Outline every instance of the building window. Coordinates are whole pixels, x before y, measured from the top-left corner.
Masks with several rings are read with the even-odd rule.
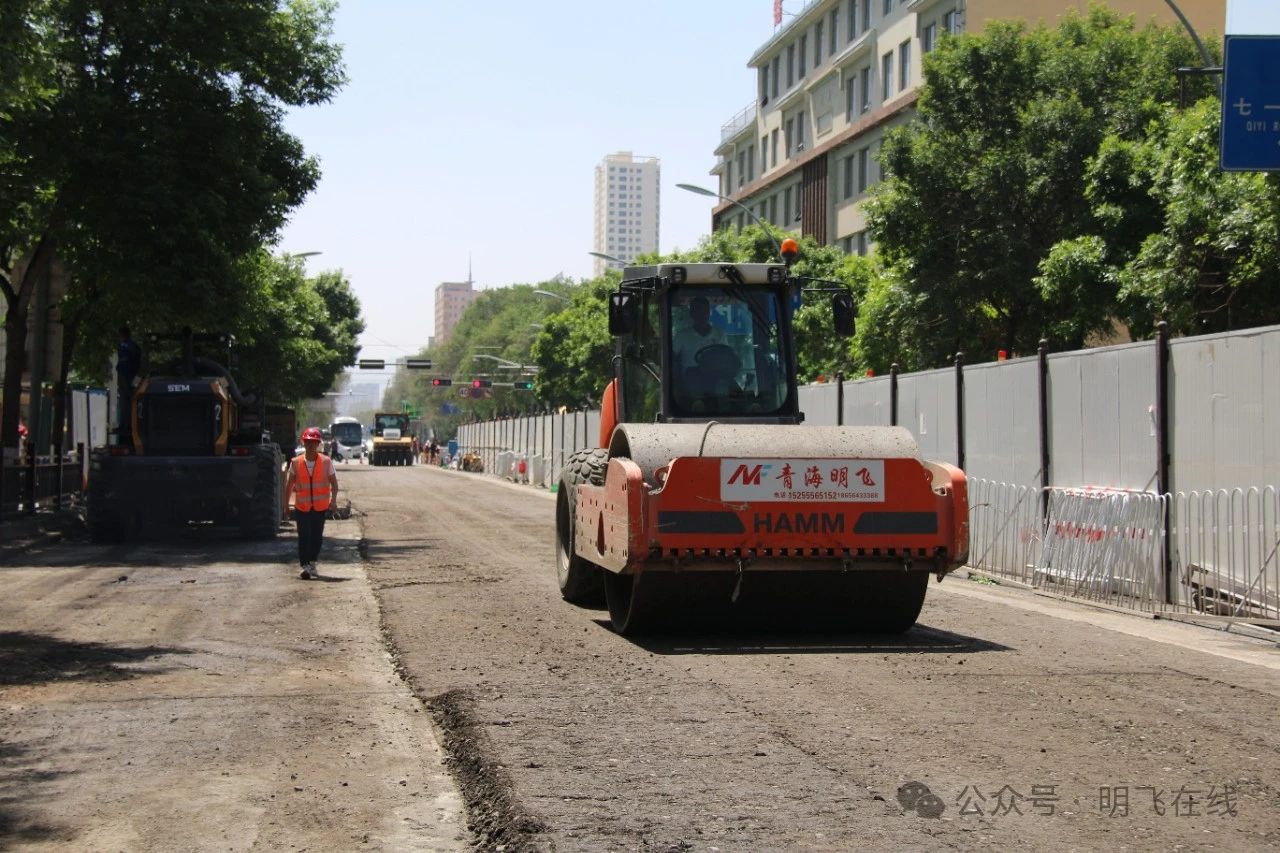
[[[815,69],[822,63],[824,39],[824,22],[820,20],[814,24],[814,53],[813,62]]]
[[[856,156],[852,154],[843,158],[842,162],[843,168],[843,174],[842,199],[847,200],[853,196],[855,183],[854,180],[854,171]]]
[[[910,86],[911,54],[911,41],[908,39],[900,44],[898,52],[899,56],[899,91],[904,91]]]
[[[859,256],[865,256],[868,252],[868,240],[866,230],[858,231],[854,236],[854,240],[856,251]]]
[[[777,223],[778,206],[778,195],[775,193],[769,200],[769,213],[768,220],[774,223]]]
[[[799,37],[798,50],[798,78],[803,80],[806,75],[807,49],[807,34],[803,34]]]
[[[869,64],[863,67],[859,75],[858,86],[860,101],[860,112],[865,113],[871,108],[872,89],[871,78],[871,67]]]
[[[784,127],[784,145],[785,155],[788,159],[792,156],[795,140],[794,131],[795,117],[786,120]]]
[[[789,185],[784,191],[783,215],[784,217],[788,216],[791,209],[792,188]]]
[[[794,43],[787,46],[786,57],[786,82],[787,88],[789,91],[795,82],[795,47]]]
[[[893,8],[893,0],[883,0],[882,15],[887,16],[892,12]]]
[[[774,167],[778,166],[779,158],[779,129],[774,128],[771,133],[771,159]]]
[[[848,7],[847,41],[852,41],[858,36],[858,15],[860,0],[849,0]]]
[[[759,99],[761,105],[767,104],[769,98],[768,63],[765,63],[759,70]]]
[[[882,101],[888,101],[893,93],[893,52],[891,51],[882,55]]]
[[[747,181],[749,182],[755,180],[755,155],[754,146],[748,146],[746,154],[746,161]]]
[[[803,110],[796,115],[796,143],[795,147],[797,151],[803,150],[805,146],[805,139],[806,115]]]
[[[862,15],[862,32],[870,31],[872,19],[872,0],[863,0]]]
[[[858,194],[865,193],[869,185],[869,147],[862,147],[857,154],[857,171],[856,190]]]
[[[770,63],[771,67],[771,96],[776,99],[779,95],[780,79],[780,56],[775,55]]]
[[[760,167],[762,175],[768,170],[768,135],[766,135],[761,137],[761,148]]]
[[[857,114],[857,95],[858,89],[856,77],[851,77],[845,81],[846,105],[846,122],[851,123]]]
[[[802,217],[802,210],[803,194],[802,187],[798,183],[795,187],[795,213],[794,217],[795,221],[800,221]]]
[[[833,56],[837,53],[838,47],[839,15],[839,7],[833,8],[830,14],[829,31],[829,38],[828,53]]]
[[[924,28],[921,38],[922,46],[922,54],[928,54],[935,48],[937,37],[937,25],[935,21]]]
[[[943,19],[943,28],[944,32],[954,35],[959,35],[959,20],[957,12],[954,9],[944,14]]]

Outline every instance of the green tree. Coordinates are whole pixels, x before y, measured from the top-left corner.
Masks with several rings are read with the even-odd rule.
[[[994,21],[982,34],[947,38],[926,58],[917,121],[887,135],[879,157],[886,179],[877,187],[869,206],[870,222],[889,275],[870,292],[868,311],[882,321],[863,329],[856,351],[879,362],[897,346],[899,362],[909,369],[939,365],[958,350],[987,355],[1001,348],[1030,353],[1047,333],[1061,346],[1079,347],[1090,333],[1105,328],[1117,306],[1114,283],[1080,275],[1096,246],[1063,242],[1099,233],[1098,211],[1085,193],[1086,170],[1106,139],[1136,140],[1178,95],[1175,68],[1197,63],[1195,47],[1182,32],[1171,27],[1136,28],[1132,20],[1095,6],[1085,16],[1068,15],[1054,29]],[[1060,286],[1044,286],[1036,280],[1047,271]]]
[[[611,272],[600,278],[590,281],[575,290],[571,302],[561,310],[545,318],[543,328],[532,346],[532,358],[538,368],[537,395],[554,407],[567,406],[572,409],[585,405],[598,406],[604,389],[613,375],[612,361],[615,350],[614,341],[608,332],[608,297],[617,287],[620,277],[617,272]]]
[[[0,278],[7,307],[7,339],[3,444],[15,444],[18,389],[25,335],[25,308],[34,284],[54,252],[67,264],[75,291],[71,299],[94,306],[85,316],[79,339],[103,344],[114,339],[113,328],[125,319],[142,330],[194,325],[219,326],[238,315],[240,260],[273,239],[289,211],[316,185],[318,166],[283,127],[283,107],[325,103],[344,81],[339,48],[331,42],[333,0],[132,0],[108,3],[100,0],[22,0],[17,30],[31,37],[49,61],[32,63],[21,95],[0,106],[1,210],[8,211],[0,245]]]
[[[487,417],[499,412],[525,411],[548,404],[540,394],[495,386],[486,398],[461,397],[460,390],[482,375],[500,383],[530,378],[522,371],[502,363],[533,366],[532,345],[550,316],[556,313],[564,303],[535,293],[539,289],[562,294],[567,298],[580,286],[560,277],[537,284],[520,284],[485,290],[478,295],[445,342],[417,354],[432,360],[431,371],[398,370],[384,396],[385,405],[398,410],[402,400],[422,411],[422,417],[441,437],[451,436],[458,423],[469,419]],[[439,375],[455,381],[448,389],[436,389],[430,380]],[[447,415],[441,410],[446,406],[459,411]]]
[[[293,402],[320,397],[333,386],[345,368],[354,364],[359,350],[356,339],[364,327],[360,306],[346,278],[338,271],[325,272],[313,279],[305,278],[300,260],[273,256],[263,249],[243,259],[240,265],[243,299],[232,323],[225,327],[237,337],[237,380],[243,389],[253,389],[272,401]]]
[[[1280,322],[1280,183],[1275,175],[1222,172],[1218,167],[1220,106],[1216,98],[1207,98],[1186,110],[1167,110],[1140,141],[1114,142],[1115,157],[1130,165],[1121,188],[1137,188],[1145,194],[1145,205],[1116,206],[1105,191],[1116,184],[1103,178],[1102,163],[1094,168],[1089,191],[1098,200],[1099,218],[1106,217],[1110,226],[1093,259],[1096,277],[1115,281],[1119,297],[1118,313],[1138,335],[1152,335],[1155,321],[1167,319],[1174,334],[1198,334]],[[1063,277],[1046,270],[1045,286],[1058,286]]]

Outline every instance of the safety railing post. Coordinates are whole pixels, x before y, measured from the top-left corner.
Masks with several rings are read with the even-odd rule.
[[[1040,502],[1042,532],[1047,527],[1049,514],[1048,495],[1051,482],[1050,420],[1048,378],[1048,340],[1040,339],[1038,349],[1038,374],[1037,385],[1038,391],[1039,447],[1041,482],[1041,493]]]
[[[964,471],[965,465],[965,403],[964,380],[964,352],[957,352],[955,356],[956,406],[957,423],[956,427],[957,445],[957,467]]]
[[[889,384],[890,392],[890,426],[898,426],[898,408],[899,390],[898,381],[900,366],[896,362],[891,364],[890,369],[890,380]]]

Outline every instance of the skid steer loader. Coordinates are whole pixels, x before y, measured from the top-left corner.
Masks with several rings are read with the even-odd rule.
[[[198,334],[187,328],[174,335],[150,335],[151,350],[176,343],[180,354],[169,360],[152,357],[157,369],[140,382],[130,401],[131,440],[95,450],[91,456],[86,519],[93,542],[119,542],[154,529],[180,528],[194,522],[236,526],[246,539],[276,538],[280,524],[284,456],[266,427],[266,405],[256,394],[242,393],[225,363],[195,355],[196,343],[229,355],[233,337],[219,333]]]
[[[922,461],[912,434],[902,427],[805,427],[798,403],[792,315],[804,292],[830,292],[837,334],[853,333],[853,302],[843,287],[819,286],[791,274],[796,242],[786,240],[781,264],[691,263],[627,268],[609,306],[609,329],[617,341],[614,376],[603,396],[599,447],[574,453],[561,473],[556,510],[558,584],[566,601],[587,606],[605,603],[614,629],[627,635],[664,627],[690,616],[774,624],[786,617],[807,626],[818,621],[854,631],[897,633],[909,629],[918,618],[930,574],[940,578],[965,562],[969,543],[965,474],[950,464]]]

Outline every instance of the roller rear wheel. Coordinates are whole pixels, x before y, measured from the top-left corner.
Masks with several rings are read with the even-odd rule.
[[[854,577],[854,618],[852,627],[860,632],[898,634],[907,631],[916,623],[926,595],[929,573],[922,571],[899,571],[888,570],[857,573]]]
[[[625,575],[604,571],[605,596],[612,626],[619,634],[635,636],[661,631],[671,626],[675,615],[673,609],[679,579],[668,572],[651,572]]]

